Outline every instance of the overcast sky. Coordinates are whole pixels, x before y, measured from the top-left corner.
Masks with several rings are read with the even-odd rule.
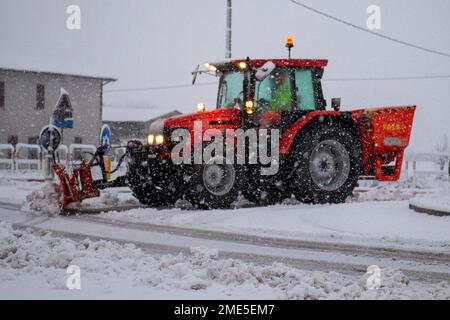
[[[155,114],[177,109],[183,112],[194,111],[198,102],[205,102],[214,108],[217,86],[206,86],[167,90],[113,93],[106,90],[185,84],[190,84],[192,69],[200,62],[223,60],[225,52],[225,32],[226,0],[113,0],[70,0],[0,0],[0,66],[113,77],[119,80],[105,87],[105,106],[140,106],[154,108]],[[329,66],[325,72],[325,78],[450,75],[450,58],[443,57],[423,52],[381,39],[353,29],[298,7],[286,0],[233,0],[233,57],[285,57],[284,37],[292,34],[295,38],[294,57],[329,59]],[[450,78],[445,79],[357,82],[324,82],[325,95],[328,101],[333,97],[342,97],[343,109],[406,104],[418,104],[412,143],[416,149],[430,149],[436,139],[444,133],[450,134]],[[450,0],[340,0],[298,0],[360,26],[366,27],[368,5],[375,4],[381,7],[381,33],[440,51],[450,52]],[[81,7],[81,30],[67,30],[66,25],[66,9],[71,3]],[[198,82],[210,82],[213,78],[205,77]]]

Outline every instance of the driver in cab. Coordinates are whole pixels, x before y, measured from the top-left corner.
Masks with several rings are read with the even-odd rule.
[[[271,102],[271,109],[278,112],[287,111],[291,111],[292,101],[292,97],[289,78],[287,74],[281,72],[277,72],[274,76],[275,84],[272,101]]]

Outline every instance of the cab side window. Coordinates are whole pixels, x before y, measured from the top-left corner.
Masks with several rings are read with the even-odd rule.
[[[243,87],[244,73],[240,72],[229,72],[224,75],[221,84],[220,92],[219,97],[219,104],[220,108],[231,108],[237,106],[242,103],[243,97]]]
[[[262,81],[257,81],[255,91],[255,105],[257,110],[264,111],[290,111],[292,108],[293,99],[292,94],[290,71],[289,69],[276,69],[273,73]]]
[[[298,109],[303,110],[316,110],[316,104],[314,92],[313,79],[312,72],[309,68],[304,70],[295,70],[295,78],[296,94]]]

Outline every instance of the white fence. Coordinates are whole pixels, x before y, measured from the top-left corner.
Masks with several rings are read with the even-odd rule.
[[[15,146],[14,159],[15,165],[15,169],[24,170],[42,170],[42,155],[41,146],[34,144],[29,144],[19,143]]]
[[[43,166],[43,161],[47,153],[41,149],[40,145],[34,144],[17,143],[15,147],[10,144],[0,144],[0,170],[42,170]],[[77,155],[78,155],[85,151],[95,153],[96,149],[95,145],[85,145],[73,144],[69,146],[64,145],[60,145],[56,151],[57,161],[64,165],[70,165],[72,160],[75,160]],[[85,158],[90,159],[90,155]]]
[[[34,170],[32,171],[42,170],[44,165],[43,163],[47,152],[41,149],[40,145],[34,144],[30,144],[18,143],[15,147],[10,144],[0,144],[0,170]],[[96,151],[96,146],[85,144],[72,144],[68,146],[64,145],[60,145],[56,151],[56,160],[60,163],[69,167],[75,163],[79,163],[80,158],[90,160],[92,156]],[[117,165],[118,160],[126,151],[125,146],[120,148],[113,148],[114,154],[113,165]]]
[[[422,152],[409,155],[407,156],[405,161],[403,170],[406,177],[414,176],[419,175],[432,175],[446,173],[447,171],[450,176],[450,154],[444,153],[437,153],[439,152],[430,153]]]
[[[406,180],[410,186],[415,188],[419,186],[430,185],[430,181],[434,181],[435,184],[437,180],[442,181],[448,181],[450,178],[450,154],[442,153],[426,153],[422,152],[422,153],[411,154],[405,159],[402,170],[402,178]]]
[[[14,170],[15,166],[14,163],[14,148],[12,145],[8,144],[0,144],[0,169],[7,170]]]

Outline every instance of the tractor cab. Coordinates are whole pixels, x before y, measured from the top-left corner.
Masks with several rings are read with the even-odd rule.
[[[290,119],[295,119],[307,112],[321,110],[325,110],[326,102],[323,96],[321,81],[324,69],[328,62],[327,60],[300,59],[248,59],[241,60],[235,60],[224,62],[206,64],[207,70],[193,72],[195,80],[197,73],[208,73],[220,77],[217,100],[217,109],[236,109],[242,111],[242,115],[246,118],[246,123],[251,123],[265,127],[270,126],[275,127],[280,124],[284,127],[291,123]],[[200,110],[204,112],[204,106]]]
[[[321,83],[324,68],[327,64],[326,60],[281,59],[265,60],[248,60],[237,60],[222,64],[208,64],[216,68],[220,78],[219,91],[217,103],[218,108],[227,108],[234,107],[241,108],[246,107],[247,113],[251,114],[255,111],[265,112],[274,110],[279,112],[301,110],[307,111],[323,109],[326,104],[323,98]]]

